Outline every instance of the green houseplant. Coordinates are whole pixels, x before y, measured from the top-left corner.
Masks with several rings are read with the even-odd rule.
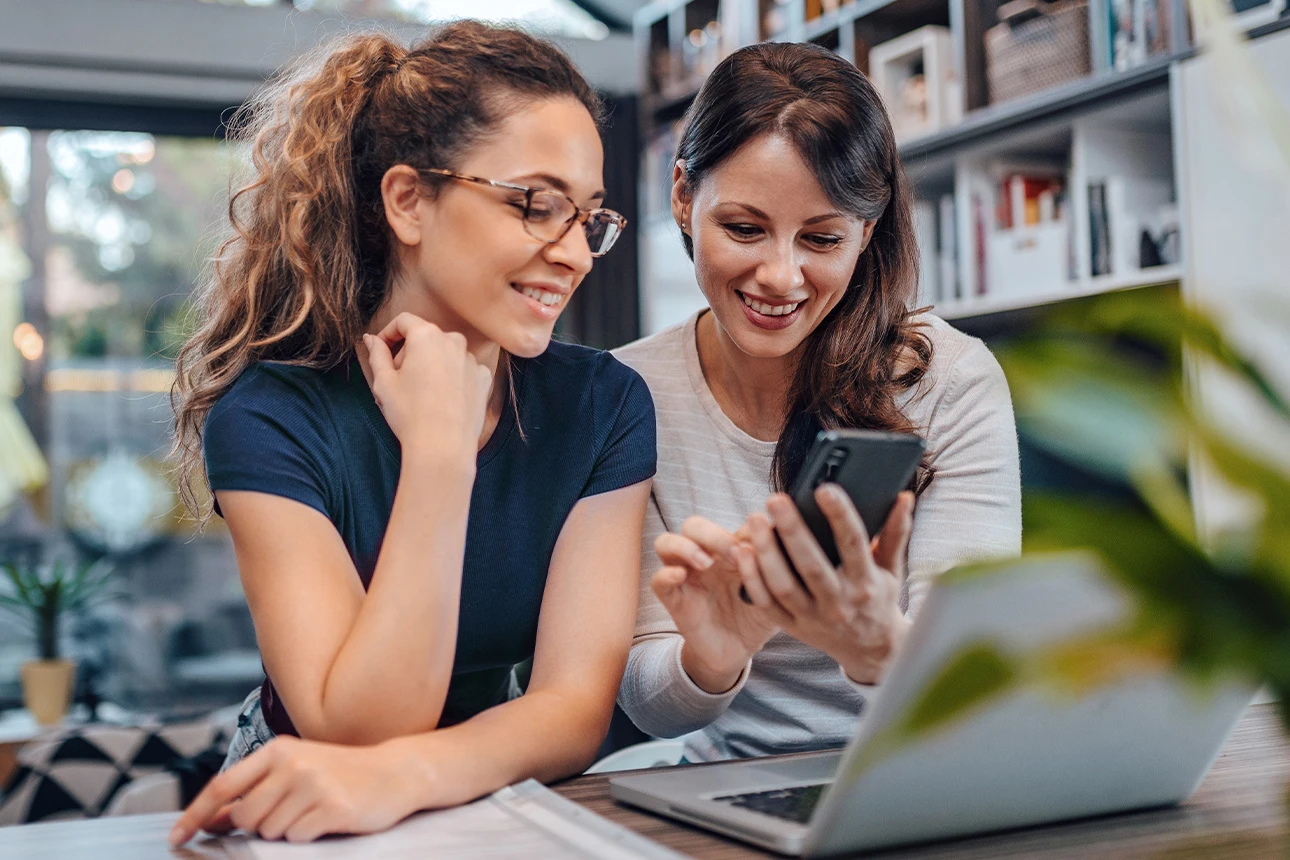
[[[75,663],[61,657],[59,646],[60,623],[65,613],[84,608],[105,593],[111,571],[103,562],[85,562],[74,566],[60,560],[30,565],[21,565],[10,562],[0,563],[6,587],[0,594],[0,605],[28,624],[36,635],[39,656],[21,667],[25,705],[42,726],[58,722],[67,713],[75,672]]]
[[[985,703],[1012,692],[1021,679],[1040,677],[1053,687],[1073,689],[1111,682],[1144,666],[1171,666],[1203,691],[1230,679],[1265,685],[1276,697],[1282,723],[1290,729],[1290,467],[1256,450],[1197,397],[1198,380],[1219,378],[1262,414],[1273,437],[1290,433],[1290,395],[1249,355],[1215,310],[1187,301],[1179,291],[1153,287],[1055,305],[1024,332],[993,347],[1008,378],[1020,432],[1039,449],[1082,479],[1061,490],[1028,490],[1023,499],[1025,553],[1080,551],[1095,557],[1098,567],[1134,599],[1136,617],[1122,629],[1021,659],[985,643],[947,660],[923,697],[911,707],[892,743],[900,744],[954,725]],[[1263,150],[1278,155],[1290,175],[1290,116],[1272,94],[1239,41],[1222,0],[1192,0],[1192,12],[1219,70],[1257,116]],[[1198,473],[1244,502],[1245,515],[1216,527],[1195,516],[1193,491]],[[1258,313],[1290,343],[1290,285],[1281,283]],[[987,564],[945,574],[951,577],[987,577],[1003,566]]]

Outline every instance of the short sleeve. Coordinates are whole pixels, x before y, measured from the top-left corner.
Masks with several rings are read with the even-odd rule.
[[[325,407],[305,383],[275,374],[261,365],[248,369],[229,392],[218,401],[207,417],[203,437],[203,450],[208,480],[212,491],[240,490],[262,492],[298,501],[330,517],[329,471],[323,453],[336,447],[326,431]],[[216,501],[215,512],[223,516]]]
[[[592,472],[580,495],[584,498],[635,484],[654,477],[657,462],[655,414],[653,401],[645,382],[637,373],[606,353],[594,383],[593,398],[593,421],[597,427],[598,452]]]

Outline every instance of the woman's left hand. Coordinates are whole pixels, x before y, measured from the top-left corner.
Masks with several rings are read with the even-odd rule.
[[[907,545],[912,528],[913,494],[907,491],[900,493],[878,538],[872,542],[851,500],[839,486],[825,483],[815,490],[815,499],[831,525],[841,561],[837,568],[830,562],[787,494],[775,494],[767,503],[768,516],[757,512],[748,518],[746,532],[754,549],[755,561],[744,554],[745,564],[755,564],[764,589],[749,589],[753,603],[762,605],[772,600],[779,610],[779,623],[784,632],[834,658],[853,681],[870,685],[880,682],[892,657],[899,649],[911,625],[899,608]],[[777,531],[792,564],[791,568],[774,536]],[[754,571],[744,571],[746,581]]]
[[[419,808],[409,787],[409,767],[388,744],[364,747],[334,745],[281,735],[229,769],[215,776],[190,804],[169,834],[172,847],[185,843],[200,830],[221,834],[237,828],[270,840],[285,839],[291,842],[308,842],[327,834],[371,833],[387,829]]]

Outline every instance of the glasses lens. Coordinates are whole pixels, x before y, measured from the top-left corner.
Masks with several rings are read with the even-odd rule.
[[[585,225],[588,244],[592,254],[598,256],[605,254],[614,245],[622,231],[621,217],[614,213],[602,210],[591,214]]]
[[[565,225],[578,214],[571,202],[563,195],[542,191],[534,191],[523,221],[533,237],[548,242],[558,241],[565,229]]]

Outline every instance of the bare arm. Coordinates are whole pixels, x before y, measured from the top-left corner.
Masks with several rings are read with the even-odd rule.
[[[529,777],[549,781],[580,772],[590,765],[604,738],[630,646],[636,610],[636,554],[650,481],[579,501],[566,522],[556,546],[542,606],[532,677],[526,694],[451,728],[392,742],[420,760],[432,761],[430,796],[450,790],[436,806],[463,801]]]
[[[333,524],[319,512],[298,502],[257,492],[221,492],[217,495],[231,534],[264,665],[302,738],[363,745],[436,727],[446,697],[455,653],[461,574],[473,468],[422,460],[405,456],[391,518],[367,595]]]
[[[322,513],[298,502],[254,491],[216,493],[231,533],[264,664],[302,738],[360,745],[437,727],[454,663],[467,516],[492,373],[472,358],[461,335],[446,332],[410,314],[401,314],[378,336],[365,336],[374,397],[401,444],[402,462],[398,487],[375,569],[366,595],[336,529]],[[389,346],[402,342],[396,361]]]
[[[555,547],[541,610],[532,679],[527,695],[490,709],[457,726],[388,741],[369,747],[352,747],[279,738],[213,780],[192,803],[171,834],[172,844],[182,843],[203,827],[221,830],[233,825],[272,838],[307,841],[327,833],[370,832],[387,828],[415,810],[459,804],[525,778],[548,781],[575,774],[591,762],[606,731],[630,642],[636,602],[637,552],[650,481],[580,500],[568,517]]]

